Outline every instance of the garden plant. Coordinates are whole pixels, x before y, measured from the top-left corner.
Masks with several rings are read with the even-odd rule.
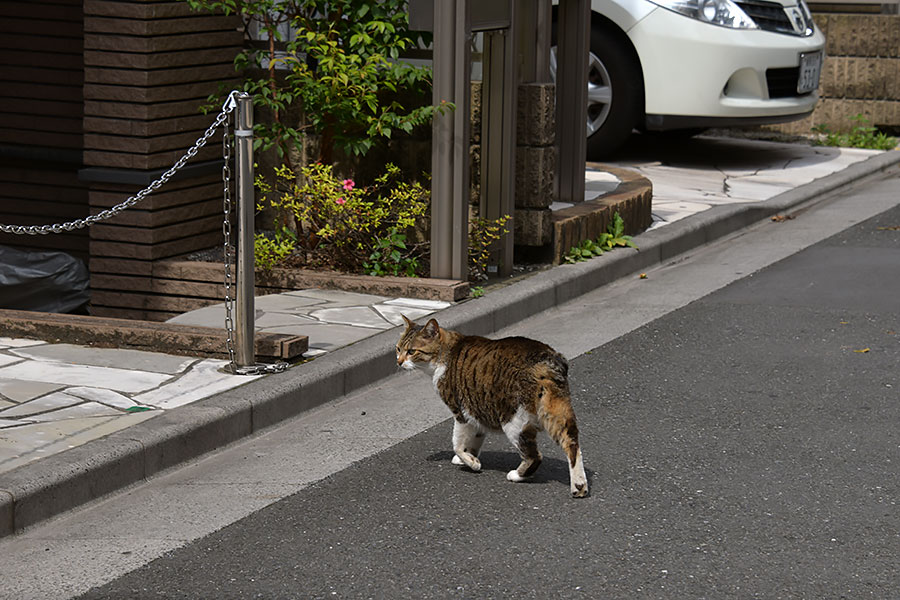
[[[897,145],[897,139],[892,137],[872,126],[869,120],[863,114],[858,114],[851,118],[856,124],[849,133],[833,133],[827,125],[821,124],[813,127],[812,131],[820,135],[820,139],[816,142],[821,145],[883,150],[893,150]]]
[[[599,256],[617,247],[628,247],[637,249],[631,236],[625,235],[625,222],[617,211],[607,226],[607,231],[600,234],[596,240],[588,239],[571,248],[564,257],[565,262],[571,264],[585,261],[595,256]]]
[[[420,174],[405,178],[398,167],[386,162],[376,167],[370,182],[359,182],[350,170],[348,158],[366,156],[381,143],[429,123],[437,111],[453,110],[453,104],[430,105],[431,69],[399,60],[403,53],[430,39],[408,28],[407,0],[185,0],[196,10],[219,11],[240,16],[248,44],[234,62],[243,79],[242,89],[252,95],[255,106],[267,117],[254,125],[254,149],[276,152],[281,166],[257,178],[258,210],[275,209],[274,230],[256,235],[255,247],[257,268],[288,266],[380,275],[420,276],[428,274],[430,197]],[[480,278],[485,271],[491,243],[506,233],[507,217],[494,221],[478,219],[471,224],[469,236],[471,277]],[[226,89],[209,99],[207,110],[219,106]],[[297,163],[297,157],[312,157],[310,164]]]
[[[298,228],[293,230],[283,224],[270,234],[258,234],[256,240],[257,267],[265,269],[281,266],[327,269],[372,275],[427,276],[430,254],[429,233],[430,193],[421,183],[403,181],[400,169],[390,163],[385,167],[385,173],[369,186],[358,186],[355,181],[337,176],[330,164],[314,163],[304,168],[300,177],[285,166],[275,169],[278,177],[274,187],[264,177],[257,177],[256,186],[264,202],[290,213]],[[510,218],[506,216],[496,220],[478,219],[471,222],[468,241],[470,279],[482,279],[486,270],[492,244],[509,231],[504,227]]]
[[[435,111],[450,109],[450,105],[433,106],[425,104],[431,84],[431,70],[396,59],[423,40],[421,33],[409,31],[406,0],[219,0],[186,0],[194,10],[218,11],[238,15],[243,23],[248,45],[235,57],[235,65],[243,78],[242,89],[252,95],[255,106],[271,117],[255,126],[255,148],[265,150],[273,147],[291,168],[291,149],[302,147],[310,133],[319,136],[317,160],[330,165],[336,158],[335,149],[347,156],[365,155],[379,139],[389,139],[396,132],[410,132],[417,126],[429,123]],[[219,94],[210,98],[209,110],[218,107],[226,90],[222,89]],[[399,98],[412,98],[418,102],[403,104]]]

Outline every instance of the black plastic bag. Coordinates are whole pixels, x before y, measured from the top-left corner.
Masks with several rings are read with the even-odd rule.
[[[28,252],[0,245],[0,308],[57,313],[85,312],[90,299],[89,288],[89,272],[82,261],[63,252],[51,251],[40,251]]]

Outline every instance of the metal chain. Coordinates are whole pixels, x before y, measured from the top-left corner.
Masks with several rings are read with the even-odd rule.
[[[222,171],[224,210],[223,234],[224,240],[223,252],[224,272],[224,301],[225,313],[226,347],[232,371],[236,373],[235,353],[233,335],[234,330],[233,313],[234,298],[232,298],[233,280],[232,268],[234,253],[231,241],[231,224],[230,217],[232,210],[231,183],[231,141],[229,131],[229,125],[226,119],[223,132],[223,167]]]
[[[66,232],[86,227],[103,220],[113,217],[138,203],[165,184],[192,159],[214,134],[219,127],[226,121],[236,105],[233,97],[238,92],[232,91],[229,95],[219,114],[213,123],[185,154],[175,162],[173,166],[142,190],[119,204],[87,217],[66,223],[34,226],[6,225],[0,223],[0,232],[21,235],[41,235]]]

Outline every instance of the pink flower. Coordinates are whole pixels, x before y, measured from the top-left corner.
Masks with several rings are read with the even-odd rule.
[[[337,204],[341,205],[345,204],[346,200],[342,197],[338,197],[336,201]]]
[[[347,191],[354,189],[355,185],[354,181],[351,179],[346,179],[342,181],[343,187],[343,189]]]

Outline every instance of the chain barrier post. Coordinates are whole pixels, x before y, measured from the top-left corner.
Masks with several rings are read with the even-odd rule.
[[[254,253],[254,219],[255,209],[253,155],[253,109],[251,97],[246,93],[236,94],[237,106],[234,132],[235,142],[235,150],[237,205],[237,244],[235,317],[236,321],[235,340],[235,366],[239,369],[255,365],[255,318],[254,295],[255,288]]]
[[[223,224],[224,244],[224,276],[226,347],[229,358],[228,370],[235,375],[260,375],[285,371],[289,365],[283,361],[265,365],[255,364],[255,319],[254,296],[255,288],[254,223],[255,205],[254,190],[252,97],[245,92],[232,91],[223,110],[235,113],[233,140],[236,177],[234,185],[237,203],[237,244],[232,244],[231,214],[233,208],[232,195],[231,140],[227,119],[224,124],[223,143],[223,170],[224,220]],[[233,288],[236,292],[232,298]]]

